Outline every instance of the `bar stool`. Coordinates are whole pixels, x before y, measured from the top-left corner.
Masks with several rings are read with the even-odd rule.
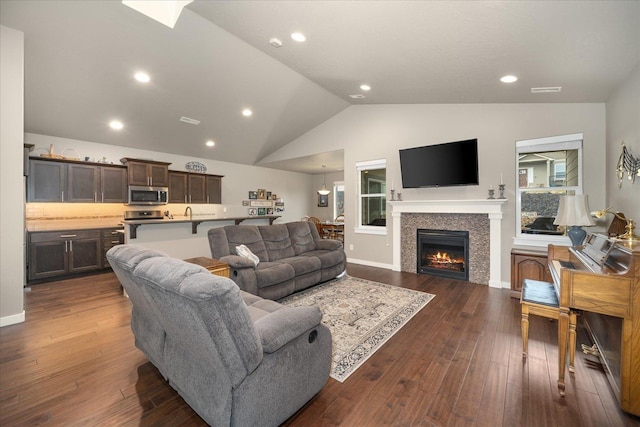
[[[529,319],[528,321],[529,314],[537,315],[551,319],[558,320],[560,313],[558,296],[554,284],[530,279],[524,279],[523,284],[520,302],[522,315],[521,322],[523,349],[523,359],[527,358]],[[569,311],[569,372],[575,372],[574,364],[576,341],[576,313],[573,311]]]

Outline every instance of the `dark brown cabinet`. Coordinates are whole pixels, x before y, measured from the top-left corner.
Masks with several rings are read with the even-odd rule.
[[[94,164],[78,162],[69,162],[57,160],[32,160],[30,162],[30,173],[28,179],[27,201],[32,202],[58,202],[107,203],[127,203],[127,168],[120,166],[105,166]]]
[[[210,203],[221,204],[221,180],[222,176],[216,175],[198,174],[175,171],[169,171],[169,203],[182,203],[203,204]]]
[[[124,158],[120,161],[128,167],[128,181],[129,185],[167,187],[169,184],[169,174],[168,167],[171,163],[148,161],[128,158]]]
[[[106,229],[94,229],[34,232],[29,233],[29,252],[28,277],[29,281],[63,276],[78,273],[95,271],[110,267],[106,259],[106,253],[111,247],[124,243],[124,235],[122,226]]]
[[[101,235],[99,230],[70,231],[50,232],[41,232],[29,233],[29,280],[33,280],[65,275],[74,273],[98,270],[102,267],[101,242]]]
[[[511,252],[511,296],[519,299],[522,288],[522,281],[525,279],[531,279],[540,281],[551,282],[552,280],[548,266],[547,251],[526,250],[522,249],[513,249]]]
[[[30,202],[64,202],[64,192],[66,189],[66,163],[56,162],[41,160],[30,160],[29,173],[27,191],[27,200]]]

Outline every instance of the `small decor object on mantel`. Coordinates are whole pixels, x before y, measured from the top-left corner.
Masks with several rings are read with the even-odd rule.
[[[195,161],[190,161],[185,164],[185,169],[190,172],[201,173],[206,173],[207,171],[207,166],[202,163]]]

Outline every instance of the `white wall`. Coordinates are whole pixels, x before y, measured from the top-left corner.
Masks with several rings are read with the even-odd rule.
[[[65,153],[75,155],[71,150],[75,150],[81,158],[89,157],[96,160],[106,157],[107,161],[119,165],[121,158],[128,157],[172,162],[168,169],[184,171],[186,162],[197,161],[207,165],[207,173],[222,175],[222,205],[191,205],[195,214],[223,214],[222,210],[226,208],[225,216],[247,216],[248,208],[242,206],[242,200],[248,200],[248,191],[262,188],[275,193],[284,199],[285,209],[278,221],[280,223],[299,220],[303,216],[308,214],[309,207],[315,201],[314,196],[316,190],[312,189],[312,179],[311,175],[199,158],[194,158],[171,154],[77,140],[68,139],[29,133],[25,133],[25,142],[35,145],[32,156],[49,150],[50,144],[54,144],[54,152],[58,154]],[[182,215],[187,205],[171,205],[172,213]]]
[[[605,202],[605,104],[444,104],[440,105],[373,105],[353,106],[297,139],[269,157],[268,162],[318,153],[320,146],[323,151],[345,150],[344,174],[345,188],[345,235],[348,259],[391,268],[392,263],[391,230],[389,226],[387,237],[353,233],[356,208],[356,185],[355,162],[387,158],[387,180],[395,182],[395,190],[401,192],[404,200],[434,199],[438,200],[486,198],[489,185],[497,186],[502,172],[506,188],[506,196],[509,200],[506,206],[502,232],[502,244],[503,252],[501,281],[508,287],[510,278],[510,251],[515,233],[515,209],[514,190],[516,183],[515,141],[518,140],[584,132],[584,192],[589,195],[591,206],[602,206]],[[480,186],[400,190],[401,180],[398,149],[460,140],[478,137]]]
[[[25,263],[24,252],[23,144],[24,101],[23,97],[24,87],[23,73],[24,67],[24,37],[23,33],[4,26],[0,26],[0,190],[0,327],[24,321],[23,295]]]
[[[607,200],[606,207],[610,206],[617,211],[623,212],[627,217],[635,220],[637,224],[640,223],[640,177],[636,176],[635,183],[629,180],[626,173],[621,188],[618,187],[619,180],[616,175],[616,168],[621,152],[621,144],[623,140],[627,148],[635,158],[640,159],[640,62],[625,81],[612,95],[606,103],[607,144],[606,167]],[[607,216],[607,221],[611,221],[611,216]],[[640,233],[637,228],[636,234]]]

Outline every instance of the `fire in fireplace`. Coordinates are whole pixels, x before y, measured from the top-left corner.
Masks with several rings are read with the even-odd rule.
[[[426,274],[468,281],[469,277],[468,265],[469,243],[469,235],[468,231],[460,231],[417,229],[417,272],[421,274]]]

